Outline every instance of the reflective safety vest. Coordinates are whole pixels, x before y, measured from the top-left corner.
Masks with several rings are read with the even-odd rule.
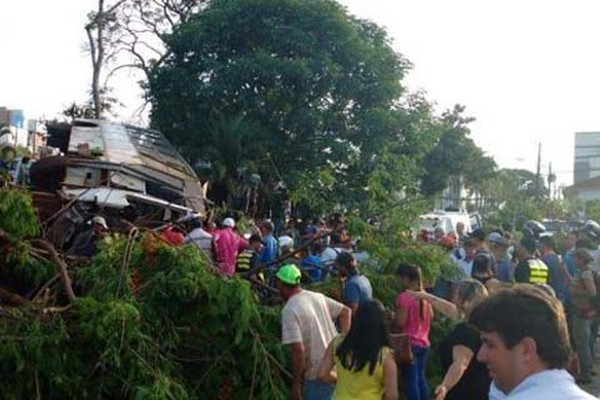
[[[530,259],[526,262],[528,262],[530,272],[529,283],[532,284],[547,284],[549,280],[549,271],[547,265],[542,261],[538,259]]]
[[[251,263],[254,256],[258,257],[258,253],[250,249],[246,249],[238,254],[236,261],[236,272],[241,273],[250,271],[251,267],[253,267]],[[258,280],[264,283],[266,280],[263,272],[262,271],[257,274]]]
[[[252,258],[255,254],[255,252],[249,249],[246,249],[239,253],[239,254],[236,261],[236,266],[237,270],[242,272],[250,270],[251,266],[251,262]]]

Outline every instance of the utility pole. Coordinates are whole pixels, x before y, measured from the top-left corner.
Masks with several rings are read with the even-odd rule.
[[[540,196],[541,187],[540,189],[541,171],[541,150],[542,146],[540,142],[538,145],[537,170],[536,168],[535,192],[535,196],[538,200]]]
[[[552,170],[552,164],[551,162],[549,163],[548,178],[547,177],[548,182],[549,196],[551,200],[554,198],[553,186],[554,180],[554,176]]]
[[[559,196],[559,190],[557,186],[557,177],[555,173],[553,172],[552,167],[552,163],[549,163],[549,171],[547,179],[550,192],[550,198],[553,199],[557,199]]]

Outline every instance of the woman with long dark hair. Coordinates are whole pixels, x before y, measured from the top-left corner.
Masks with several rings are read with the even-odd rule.
[[[339,336],[332,341],[328,347],[319,368],[319,379],[329,383],[336,384],[334,395],[334,400],[394,400],[398,399],[397,378],[397,370],[392,349],[390,345],[389,330],[383,305],[379,301],[371,300],[360,305],[353,319],[350,330],[346,336]]]
[[[398,267],[397,273],[404,290],[398,297],[396,301],[395,331],[409,335],[411,341],[414,363],[401,365],[400,369],[403,377],[407,400],[429,400],[428,386],[425,374],[427,350],[430,346],[429,335],[433,313],[432,307],[430,303],[414,296],[407,291],[424,292],[421,271],[418,266],[403,264]]]

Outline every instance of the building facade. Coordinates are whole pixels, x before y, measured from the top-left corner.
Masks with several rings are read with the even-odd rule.
[[[7,128],[10,132],[10,137],[8,140],[11,146],[27,148],[30,153],[36,153],[40,147],[45,146],[46,136],[45,124],[38,120],[32,119],[26,119],[24,110],[15,109],[11,109],[5,106],[0,106],[0,128]]]
[[[574,166],[574,173],[573,180],[574,184],[586,181],[596,177],[600,176],[600,131],[594,132],[575,132],[575,139]]]
[[[578,201],[582,203],[584,207],[587,202],[600,200],[600,131],[590,131],[586,132],[575,132],[574,166],[573,185],[563,189],[563,193],[567,199]]]

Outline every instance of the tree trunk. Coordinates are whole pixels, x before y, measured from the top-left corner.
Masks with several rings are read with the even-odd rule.
[[[91,87],[94,117],[98,119],[101,118],[102,110],[102,105],[100,81],[101,71],[103,65],[105,53],[103,35],[105,14],[104,13],[104,0],[98,0],[98,6],[97,13],[94,20],[91,20],[85,27],[89,41],[92,65],[92,83]]]

